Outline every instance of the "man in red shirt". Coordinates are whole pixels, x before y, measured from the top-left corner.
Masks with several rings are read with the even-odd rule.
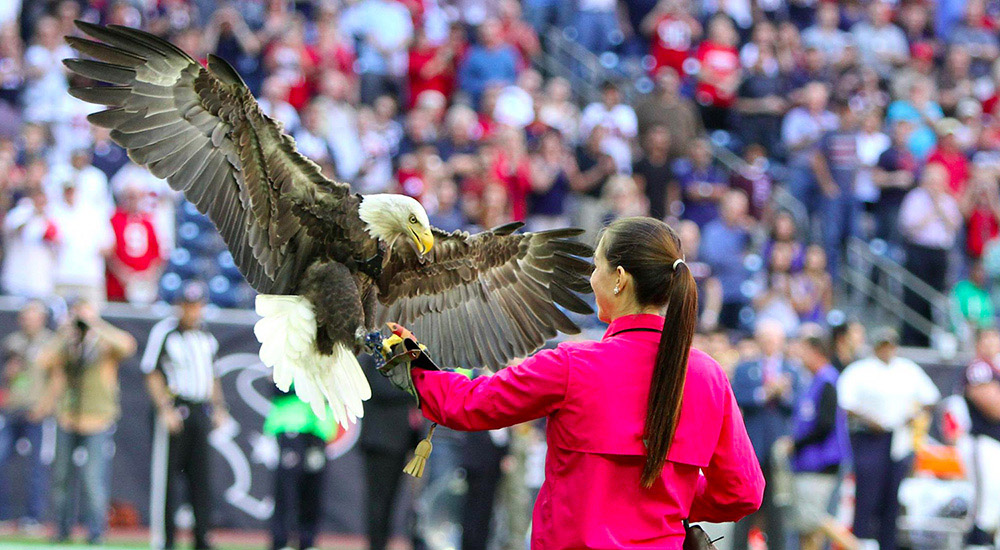
[[[690,57],[692,44],[700,37],[702,30],[700,23],[688,13],[678,0],[661,0],[642,22],[642,31],[651,37],[650,55],[654,58],[654,65],[650,72],[654,76],[662,67],[671,67],[681,75],[685,74],[684,63]]]
[[[937,123],[936,128],[939,137],[937,147],[927,159],[927,164],[938,163],[945,167],[948,173],[948,188],[950,192],[956,199],[960,199],[964,193],[970,175],[968,158],[960,148],[956,134],[963,127],[960,122],[952,118],[944,118]]]
[[[121,202],[111,219],[115,240],[113,254],[107,259],[107,298],[111,301],[152,301],[156,296],[158,277],[162,261],[160,247],[151,216],[140,208],[143,192],[139,187],[130,184],[123,189]]]
[[[422,29],[418,27],[415,43],[409,54],[408,85],[409,93],[408,104],[411,109],[415,106],[419,95],[426,91],[438,91],[446,98],[450,98],[455,86],[455,77],[460,44],[453,38],[439,46],[433,46]]]
[[[736,46],[738,36],[731,20],[726,15],[715,15],[709,23],[708,37],[697,49],[695,56],[699,63],[698,81],[695,93],[695,98],[701,110],[705,127],[711,130],[728,128],[729,111],[735,101],[739,80],[740,63]]]

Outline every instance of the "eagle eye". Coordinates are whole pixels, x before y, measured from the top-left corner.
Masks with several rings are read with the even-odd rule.
[[[416,224],[419,222],[418,221],[414,214],[413,216],[412,213],[409,217],[409,223],[412,224]]]

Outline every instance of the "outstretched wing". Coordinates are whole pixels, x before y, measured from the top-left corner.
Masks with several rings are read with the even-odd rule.
[[[315,255],[339,246],[346,250],[367,238],[356,215],[358,200],[345,185],[332,182],[321,174],[318,166],[297,152],[292,139],[281,132],[276,123],[264,114],[237,72],[222,59],[210,55],[207,69],[174,45],[149,33],[126,27],[114,26],[104,27],[77,21],[78,28],[98,41],[67,36],[68,43],[82,54],[94,59],[71,59],[63,61],[71,71],[106,85],[71,88],[70,93],[81,100],[110,107],[87,118],[94,124],[111,129],[111,138],[126,149],[131,159],[179,190],[216,224],[242,274],[259,293],[282,294],[290,292],[301,273]]]
[[[555,304],[582,315],[592,313],[591,307],[574,293],[591,292],[588,280],[593,265],[583,259],[594,254],[590,247],[570,239],[583,232],[577,229],[563,229],[531,233],[513,233],[523,224],[515,223],[474,235],[462,232],[446,233],[435,229],[435,247],[423,262],[407,246],[396,249],[384,269],[378,284],[381,306],[376,317],[380,325],[386,321],[397,322],[412,330],[429,348],[432,356],[442,365],[452,366],[502,368],[514,357],[523,357],[539,348],[558,331],[574,335],[580,330]]]

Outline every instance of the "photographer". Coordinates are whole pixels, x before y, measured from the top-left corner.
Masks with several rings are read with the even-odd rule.
[[[100,543],[106,529],[112,443],[115,424],[120,414],[118,371],[119,363],[135,353],[136,341],[128,333],[112,326],[100,318],[93,302],[82,300],[72,306],[66,321],[60,328],[51,345],[40,354],[39,362],[49,373],[49,383],[33,415],[40,418],[55,410],[58,423],[52,490],[57,529],[55,541],[68,541],[74,522],[76,476],[80,478],[84,498],[81,506],[88,529],[88,544]],[[76,448],[85,448],[86,461],[77,467],[73,461]]]

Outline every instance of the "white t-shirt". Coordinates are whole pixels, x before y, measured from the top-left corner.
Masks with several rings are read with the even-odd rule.
[[[56,166],[49,176],[46,186],[46,192],[51,204],[62,204],[63,183],[70,180],[76,184],[76,199],[78,203],[100,217],[109,220],[114,210],[114,203],[108,180],[103,171],[91,165],[86,166],[78,170],[67,164]]]
[[[632,163],[631,149],[629,141],[636,137],[638,129],[637,117],[631,105],[619,104],[609,109],[601,102],[596,102],[587,106],[582,113],[580,126],[582,138],[586,138],[596,126],[603,126],[609,130],[608,137],[601,143],[601,149],[614,159],[619,172],[627,174],[631,173]]]
[[[103,252],[113,245],[113,236],[110,225],[110,219],[80,203],[72,207],[64,203],[54,208],[54,219],[59,230],[59,240],[55,271],[55,284],[98,286],[104,285],[105,275],[105,264]]]
[[[39,45],[31,45],[25,52],[25,62],[28,67],[41,70],[44,74],[39,78],[29,79],[23,95],[25,106],[25,119],[32,122],[50,122],[56,120],[60,110],[52,107],[61,104],[64,96],[68,93],[68,82],[62,62],[63,59],[75,57],[72,49],[67,44],[62,44],[53,51],[47,49]]]
[[[907,424],[922,407],[934,405],[941,397],[941,393],[921,367],[911,360],[897,356],[887,364],[876,357],[869,357],[855,362],[849,365],[840,376],[837,383],[838,400],[841,407],[848,412],[854,412],[877,422],[887,430],[893,432],[892,454],[895,459],[902,459],[912,451],[912,436]]]
[[[3,223],[5,251],[3,266],[0,273],[5,293],[32,298],[47,298],[52,295],[54,288],[54,269],[56,253],[53,244],[43,239],[49,225],[45,215],[38,214],[31,199],[23,199],[7,213]]]

